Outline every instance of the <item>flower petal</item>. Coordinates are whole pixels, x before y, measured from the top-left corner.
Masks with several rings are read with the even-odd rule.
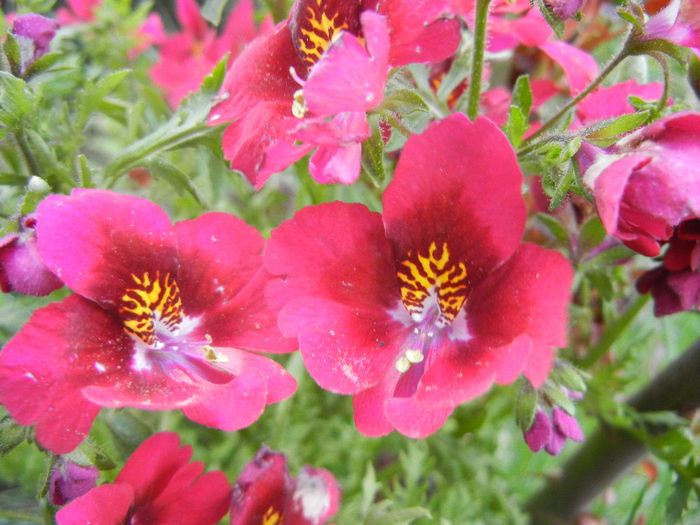
[[[116,483],[103,485],[93,489],[86,494],[78,498],[58,511],[56,515],[56,521],[58,525],[83,525],[87,524],[96,525],[116,525],[124,522],[134,499],[134,491],[131,485]]]

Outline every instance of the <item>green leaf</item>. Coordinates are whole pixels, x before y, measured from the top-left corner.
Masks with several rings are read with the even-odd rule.
[[[77,158],[80,183],[81,188],[91,188],[95,187],[92,181],[92,173],[88,165],[87,159],[84,154],[79,154]]]
[[[128,69],[123,69],[111,73],[105,76],[96,82],[94,89],[94,94],[101,99],[116,89],[132,71]]]
[[[5,40],[3,43],[2,47],[12,72],[14,76],[20,76],[21,66],[21,60],[20,49],[18,44],[12,33],[8,32],[5,36]]]
[[[554,210],[562,204],[568,193],[570,188],[575,183],[575,174],[573,167],[569,167],[564,175],[559,178],[555,185],[551,194],[551,199],[549,207],[550,211]]]
[[[202,17],[216,27],[220,26],[221,19],[225,8],[228,3],[228,0],[206,0],[201,11]]]
[[[624,115],[615,119],[611,122],[603,127],[587,135],[587,139],[593,142],[613,138],[633,130],[647,123],[652,116],[652,111],[645,111],[634,113]]]
[[[684,478],[679,475],[673,486],[673,491],[667,501],[666,508],[666,525],[674,525],[680,522],[683,511],[686,509],[691,489],[690,483]]]
[[[39,133],[32,129],[25,130],[26,137],[32,153],[38,165],[40,173],[36,174],[41,176],[46,179],[50,186],[57,188],[65,184],[69,187],[75,187],[75,182],[69,169],[61,162],[59,162],[54,149]]]
[[[663,434],[651,436],[648,441],[653,448],[654,453],[666,461],[671,462],[680,460],[693,451],[693,441],[683,429],[673,429]]]
[[[518,389],[515,412],[517,425],[523,433],[530,429],[534,420],[537,408],[538,394],[527,379],[520,377],[518,384]]]
[[[1,457],[8,453],[25,440],[29,428],[17,424],[11,417],[7,416],[0,420],[0,457]]]
[[[555,365],[554,373],[557,380],[568,389],[580,392],[585,392],[587,389],[586,383],[584,379],[585,373],[567,361],[562,359],[558,358]]]
[[[9,129],[16,129],[23,123],[26,116],[33,110],[35,101],[31,92],[27,90],[25,81],[15,77],[9,73],[4,71],[0,71],[0,121],[4,123]]]
[[[367,516],[371,505],[381,487],[381,483],[377,482],[374,468],[371,462],[368,462],[365,474],[362,481],[362,514]]]
[[[209,75],[206,76],[203,81],[200,89],[199,94],[212,95],[217,94],[222,85],[226,72],[226,67],[230,53],[226,53],[220,60]]]
[[[640,19],[632,13],[628,11],[624,10],[620,8],[617,11],[620,17],[632,24],[639,30],[643,30],[643,20]]]
[[[543,0],[536,0],[536,3],[540,11],[547,22],[555,33],[559,39],[563,39],[564,35],[564,25],[563,21],[556,17],[548,8]]]
[[[503,129],[515,149],[521,144],[523,135],[530,128],[527,115],[517,106],[511,105],[509,109],[508,118],[504,125]]]
[[[569,244],[569,237],[566,231],[556,218],[551,215],[544,213],[537,213],[536,216],[539,221],[543,223],[554,237],[561,243],[565,245]]]
[[[646,40],[642,42],[638,42],[630,48],[630,54],[635,54],[639,55],[652,53],[656,51],[664,53],[674,59],[683,66],[685,66],[689,52],[688,48],[676,45],[666,40],[660,39],[653,39],[651,40]]]
[[[413,90],[407,89],[399,89],[386,96],[377,112],[384,110],[391,111],[400,114],[408,114],[417,111],[428,111],[428,106],[424,99],[419,94]]]
[[[372,506],[364,522],[364,525],[406,525],[417,519],[422,518],[430,519],[431,515],[428,510],[422,507],[412,507],[394,510],[387,510],[394,503],[388,500],[384,500]]]
[[[188,175],[177,167],[160,157],[156,157],[147,163],[147,167],[151,173],[155,178],[164,180],[167,182],[181,194],[188,193],[193,197],[200,206],[206,207],[197,189]]]
[[[362,147],[361,166],[364,173],[368,176],[375,186],[380,187],[386,176],[384,165],[384,145],[379,124],[379,118],[375,116],[370,118],[371,136],[362,143]]]
[[[551,400],[553,404],[558,406],[568,413],[569,415],[574,416],[575,414],[575,406],[573,402],[566,393],[562,392],[557,386],[547,383],[540,391]]]
[[[23,74],[23,78],[29,79],[51,67],[57,60],[63,56],[63,53],[54,52],[44,54],[31,64]]]
[[[27,191],[24,197],[20,212],[23,216],[28,214],[34,212],[38,204],[51,190],[51,189],[47,182],[37,176],[31,176],[27,185]]]
[[[696,96],[700,99],[700,60],[695,53],[690,53],[690,60],[688,66],[688,73],[687,75],[688,81]]]
[[[511,102],[511,106],[515,106],[521,109],[524,115],[528,117],[532,104],[533,98],[528,75],[520,75],[517,79],[514,86]]]
[[[116,464],[111,460],[104,450],[96,444],[90,439],[85,439],[78,448],[65,455],[67,459],[78,465],[86,467],[93,465],[97,466],[101,470],[107,470],[115,468]]]
[[[584,224],[581,228],[578,243],[579,251],[582,253],[586,253],[600,244],[604,239],[606,235],[606,231],[600,220],[597,216],[595,216],[584,223]]]

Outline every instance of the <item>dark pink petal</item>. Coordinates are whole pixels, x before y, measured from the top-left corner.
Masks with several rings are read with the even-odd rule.
[[[121,525],[127,517],[130,508],[134,500],[134,489],[128,484],[115,483],[103,485],[95,488],[86,494],[78,498],[60,510],[56,515],[56,521],[58,525]]]
[[[323,117],[346,111],[366,111],[375,107],[381,102],[388,71],[388,62],[389,40],[385,17],[371,11],[364,11],[361,16],[366,48],[355,35],[348,32],[342,32],[340,37],[330,44],[321,58],[312,68],[304,87],[304,97],[310,112],[316,116]]]
[[[466,265],[469,282],[474,285],[496,266],[509,257],[517,247],[524,229],[526,211],[521,192],[522,174],[517,164],[513,149],[501,131],[487,119],[481,117],[472,124],[463,114],[456,114],[432,124],[422,134],[413,136],[407,141],[393,179],[383,194],[384,209],[383,216],[388,238],[393,242],[395,256],[401,260],[412,250],[426,254],[432,241],[439,247],[447,243],[451,261],[462,261]]]
[[[524,438],[529,448],[534,452],[541,450],[551,440],[553,431],[551,419],[541,410],[537,410],[535,417],[531,426],[524,434]]]
[[[379,4],[379,12],[387,16],[391,46],[389,57],[389,62],[392,67],[404,65],[415,62],[438,62],[452,55],[456,50],[460,40],[460,23],[455,19],[438,19],[444,15],[451,15],[453,11],[449,1],[441,0],[382,0]]]
[[[107,308],[114,308],[119,305],[125,290],[134,286],[133,274],[141,278],[147,271],[153,277],[156,273],[177,275],[177,252],[171,222],[161,208],[147,200],[101,190],[73,190],[70,196],[52,195],[41,202],[37,210],[37,237],[39,254],[49,268],[71,289]]]
[[[181,293],[183,309],[188,316],[197,316],[217,306],[228,302],[250,282],[262,265],[262,251],[264,242],[258,231],[233,215],[222,213],[206,213],[193,220],[181,221],[175,225],[180,265],[178,276],[178,285]]]
[[[512,32],[522,45],[530,47],[541,46],[553,35],[553,31],[538,9],[534,8],[528,10],[524,16],[510,20],[504,20],[508,33]]]
[[[572,45],[562,41],[551,41],[540,45],[540,48],[556,62],[561,66],[564,71],[572,95],[576,95],[586,87],[598,74],[598,67],[592,56],[586,52]]]
[[[0,289],[6,293],[14,291],[24,294],[41,296],[49,293],[63,286],[62,281],[49,271],[37,252],[36,240],[33,230],[28,230],[20,234],[11,234],[0,239]]]
[[[94,465],[86,466],[81,466],[67,459],[60,458],[54,465],[49,476],[48,496],[52,504],[61,506],[85,494],[95,487],[96,482],[99,477],[99,471]]]
[[[569,439],[576,441],[582,441],[584,438],[583,433],[576,419],[561,409],[555,407],[553,410],[553,420],[554,424],[561,433]]]
[[[376,385],[353,395],[354,419],[357,430],[366,436],[377,437],[388,434],[394,430],[394,426],[388,419],[385,413],[385,403],[393,394],[397,378],[392,379],[394,380],[387,379]],[[387,375],[393,375],[398,376],[398,371],[389,370]]]
[[[251,462],[246,465],[234,485],[231,501],[231,525],[248,525],[261,523],[266,513],[272,514],[277,513],[279,518],[283,516],[286,502],[294,487],[287,468],[286,457],[282,454],[271,450],[264,445]]]
[[[545,446],[546,452],[552,455],[558,455],[563,448],[566,441],[566,436],[561,433],[556,427],[554,427],[552,433],[550,440]]]
[[[340,183],[348,185],[354,183],[360,175],[362,148],[361,143],[357,142],[346,146],[322,146],[318,148],[311,157],[309,161],[309,171],[313,179],[317,182],[324,184]]]

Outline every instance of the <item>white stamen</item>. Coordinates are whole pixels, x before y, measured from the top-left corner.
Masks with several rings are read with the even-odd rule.
[[[410,363],[415,364],[419,363],[423,361],[424,357],[421,351],[416,349],[410,349],[405,351],[405,357]]]
[[[411,365],[411,362],[404,356],[403,356],[397,360],[395,364],[396,369],[401,373],[404,373],[408,371]]]
[[[304,98],[303,93],[303,89],[298,89],[294,94],[294,98],[292,106],[292,113],[295,117],[300,119],[304,117],[308,110]]]

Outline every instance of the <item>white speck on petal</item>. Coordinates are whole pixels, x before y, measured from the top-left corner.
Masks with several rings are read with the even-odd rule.
[[[106,371],[106,368],[102,363],[96,362],[95,361],[94,366],[95,368],[98,372],[103,373]]]

